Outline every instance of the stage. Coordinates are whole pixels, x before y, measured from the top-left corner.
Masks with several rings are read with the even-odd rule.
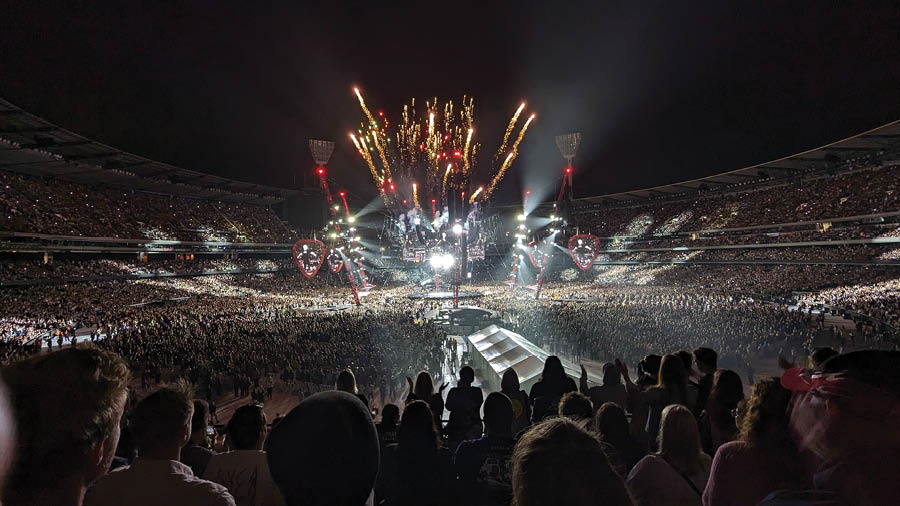
[[[420,292],[409,294],[406,297],[413,300],[445,300],[454,298],[454,293],[451,291],[432,291],[430,292]],[[468,299],[479,298],[485,295],[481,292],[473,291],[459,291],[458,296],[459,299]]]

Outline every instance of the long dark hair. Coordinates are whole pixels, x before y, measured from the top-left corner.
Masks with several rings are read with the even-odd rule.
[[[562,383],[566,378],[565,370],[558,356],[552,355],[547,358],[542,372],[541,381],[553,383]]]
[[[738,374],[730,370],[717,370],[714,374],[712,386],[706,408],[710,421],[721,427],[725,426],[734,425],[734,418],[732,412],[744,398],[742,381]]]
[[[503,374],[501,382],[501,389],[504,393],[511,394],[517,394],[520,390],[520,383],[516,371],[510,367]]]
[[[434,384],[431,376],[427,371],[422,371],[417,375],[413,392],[417,399],[427,402],[429,402],[434,392]]]
[[[441,445],[440,436],[435,426],[431,409],[426,402],[419,400],[411,402],[405,407],[397,433],[398,449],[403,454],[425,454],[435,452]]]
[[[687,374],[682,360],[675,355],[667,355],[662,358],[659,373],[657,387],[664,389],[667,396],[666,405],[673,404],[687,404],[687,398],[686,392],[687,388]]]

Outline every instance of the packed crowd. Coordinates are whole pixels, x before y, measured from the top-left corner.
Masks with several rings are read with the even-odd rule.
[[[546,299],[538,302],[530,298],[513,299],[493,297],[481,304],[500,313],[508,328],[535,341],[538,345],[567,356],[600,361],[622,358],[632,365],[651,352],[670,352],[711,345],[721,353],[723,363],[744,373],[752,358],[763,356],[800,356],[812,348],[820,325],[811,315],[789,310],[783,307],[711,291],[690,293],[683,290],[655,287],[598,287],[567,284],[561,284],[545,288]]]
[[[282,269],[295,268],[290,258],[222,258],[199,256],[192,260],[175,260],[170,253],[166,259],[158,259],[156,255],[151,255],[144,261],[105,258],[65,259],[55,259],[50,263],[45,263],[39,258],[24,258],[20,255],[14,255],[0,262],[0,282],[41,279],[68,278],[86,278],[112,276],[126,276],[192,273],[210,271],[232,271],[236,270],[259,271],[274,271]]]
[[[894,244],[849,244],[829,246],[787,247],[709,249],[694,249],[686,252],[674,250],[664,251],[646,251],[636,250],[626,253],[608,253],[602,255],[601,260],[622,261],[669,261],[673,260],[718,261],[769,261],[773,262],[794,261],[816,262],[821,261],[889,261],[895,259],[900,251],[900,243]]]
[[[514,369],[504,370],[501,391],[482,392],[471,367],[461,367],[456,385],[444,394],[427,371],[409,379],[402,402],[385,405],[378,418],[372,415],[349,367],[336,376],[335,389],[307,396],[285,416],[269,421],[260,403],[241,405],[221,431],[211,427],[211,407],[182,381],[163,385],[138,398],[128,389],[133,372],[119,354],[88,345],[33,357],[1,370],[9,394],[0,397],[0,481],[4,505],[54,504],[64,506],[127,504],[286,506],[440,505],[779,506],[880,506],[893,503],[900,492],[895,478],[900,469],[900,437],[896,428],[900,402],[900,352],[868,350],[842,354],[823,347],[794,364],[782,359],[782,376],[761,378],[747,395],[736,372],[719,367],[717,352],[706,347],[644,357],[635,371],[619,360],[604,364],[602,383],[591,385],[584,367],[578,382],[568,376],[557,356],[548,357],[539,381],[525,391]],[[446,408],[451,413],[446,426],[434,415]]]
[[[180,197],[118,191],[69,183],[52,182],[0,170],[0,184],[4,189],[0,202],[0,230],[75,236],[168,240],[279,243],[293,242],[295,236],[270,208],[256,206],[196,200]]]
[[[885,167],[876,167],[831,177],[823,177],[746,191],[712,195],[693,199],[644,204],[630,207],[603,207],[575,213],[573,220],[581,230],[600,236],[631,235],[638,236],[660,236],[682,231],[693,231],[787,223],[892,212],[900,210],[900,166],[890,165]]]
[[[900,233],[900,226],[897,222],[898,216],[887,218],[886,223],[872,224],[861,222],[844,223],[824,230],[817,230],[813,224],[797,230],[780,230],[776,227],[759,230],[746,230],[728,233],[712,233],[696,234],[686,233],[676,236],[664,236],[660,238],[628,237],[604,238],[604,249],[624,249],[637,250],[655,248],[698,247],[734,245],[794,243],[802,242],[859,240],[888,237],[897,237]]]
[[[842,286],[826,290],[807,296],[806,300],[813,302],[819,302],[868,315],[896,328],[900,328],[900,279],[893,279],[873,284]]]
[[[343,366],[352,365],[369,394],[377,389],[386,393],[405,377],[419,370],[440,371],[443,336],[404,307],[380,304],[377,311],[342,312],[310,311],[291,304],[221,297],[146,309],[101,326],[99,331],[110,338],[99,341],[101,347],[114,350],[126,359],[132,370],[156,377],[160,369],[169,370],[172,377],[189,379],[191,383],[205,385],[212,396],[220,396],[248,378],[257,387],[264,378],[277,379],[290,386],[294,381],[321,384],[333,381],[333,374]]]

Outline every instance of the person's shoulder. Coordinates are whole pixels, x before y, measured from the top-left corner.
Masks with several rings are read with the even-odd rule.
[[[103,504],[105,496],[116,494],[118,489],[124,488],[132,474],[130,466],[124,466],[110,472],[96,480],[88,489],[86,493],[84,503],[85,505],[94,504]]]
[[[745,454],[753,451],[753,447],[745,441],[735,440],[723,444],[717,449],[716,456],[720,458],[730,458],[734,456]]]
[[[647,472],[665,465],[665,461],[657,455],[649,454],[640,459],[628,475],[628,479],[632,479],[636,474]]]
[[[211,499],[210,504],[225,505],[234,505],[234,499],[226,487],[212,481],[199,478],[192,476],[185,479],[185,486],[194,494],[201,496],[205,496]]]

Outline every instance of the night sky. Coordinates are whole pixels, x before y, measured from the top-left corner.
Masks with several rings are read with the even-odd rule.
[[[4,2],[0,16],[0,97],[78,133],[128,151],[179,166],[257,183],[291,186],[314,168],[306,143],[311,137],[338,141],[330,176],[360,201],[376,195],[367,171],[345,135],[362,119],[351,89],[360,86],[371,108],[395,116],[408,98],[475,96],[477,136],[487,155],[498,145],[505,122],[523,98],[538,116],[498,197],[513,200],[522,188],[551,189],[564,163],[552,139],[557,134],[580,130],[583,142],[575,167],[575,196],[589,196],[690,179],[761,162],[827,143],[900,118],[900,6],[874,7],[864,2],[833,9],[832,2],[660,2],[638,1],[550,2],[324,2],[318,6],[295,2]]]

